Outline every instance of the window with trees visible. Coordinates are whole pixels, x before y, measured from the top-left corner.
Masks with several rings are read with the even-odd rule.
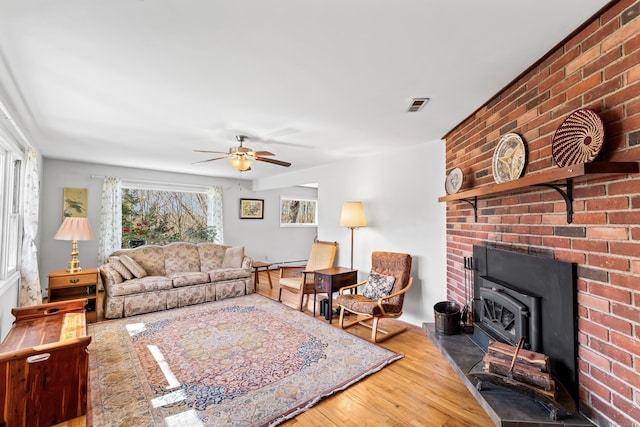
[[[164,244],[177,241],[192,242],[214,242],[216,237],[216,228],[207,223],[209,205],[207,194],[194,192],[165,191],[149,189],[122,188],[122,244],[124,248],[138,246],[144,244]]]

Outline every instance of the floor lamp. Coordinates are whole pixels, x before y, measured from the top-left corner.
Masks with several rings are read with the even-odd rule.
[[[342,206],[340,221],[340,226],[348,227],[351,231],[351,250],[350,267],[353,271],[353,252],[354,230],[360,227],[364,227],[367,225],[362,202],[344,202]]]

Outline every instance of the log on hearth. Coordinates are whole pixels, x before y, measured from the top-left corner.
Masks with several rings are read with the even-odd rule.
[[[491,341],[488,346],[488,350],[483,359],[483,371],[502,376],[510,380],[526,384],[536,388],[540,392],[552,398],[556,397],[556,388],[554,380],[549,372],[549,358],[544,354],[533,352],[501,343]]]

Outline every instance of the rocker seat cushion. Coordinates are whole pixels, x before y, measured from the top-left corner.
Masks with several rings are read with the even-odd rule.
[[[345,308],[345,309],[364,314],[377,316],[382,314],[377,302],[359,294],[345,294],[343,295],[339,295],[336,299],[337,303]],[[383,303],[382,305],[387,313],[397,313],[401,312],[401,307],[395,304]]]

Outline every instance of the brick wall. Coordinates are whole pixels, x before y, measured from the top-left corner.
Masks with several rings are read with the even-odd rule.
[[[578,282],[580,408],[583,413],[599,425],[640,426],[640,174],[624,174],[579,179],[574,182],[573,223],[567,224],[565,203],[553,189],[536,188],[478,199],[478,222],[474,221],[473,211],[469,204],[462,202],[447,202],[447,268],[448,298],[463,303],[464,288],[463,257],[472,255],[472,244],[493,245],[500,248],[543,255],[577,264]],[[612,4],[449,133],[446,137],[447,171],[456,166],[464,170],[465,180],[462,190],[479,187],[494,182],[491,167],[494,148],[503,134],[511,132],[519,133],[527,145],[528,159],[525,175],[556,167],[552,158],[552,140],[555,130],[570,113],[579,108],[592,108],[600,114],[606,125],[606,141],[598,160],[640,162],[640,0],[621,0]]]

